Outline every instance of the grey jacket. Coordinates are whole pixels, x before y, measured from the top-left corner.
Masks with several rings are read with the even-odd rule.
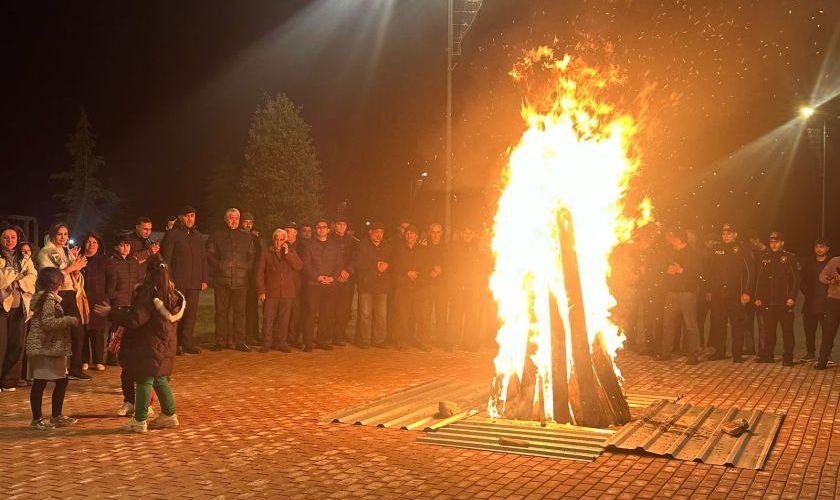
[[[71,355],[71,341],[70,328],[78,324],[78,319],[71,316],[65,316],[60,304],[61,299],[57,294],[41,291],[35,294],[32,300],[33,316],[29,333],[26,344],[27,354],[57,357],[64,357]]]

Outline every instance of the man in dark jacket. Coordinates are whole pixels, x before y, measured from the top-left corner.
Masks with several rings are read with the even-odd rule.
[[[829,245],[827,240],[823,238],[817,238],[814,243],[814,256],[802,262],[802,269],[800,275],[800,289],[804,297],[804,303],[802,309],[802,321],[804,329],[806,345],[806,355],[800,360],[807,362],[816,362],[816,332],[818,325],[823,333],[829,326],[827,313],[828,285],[819,281],[819,277],[829,260]]]
[[[745,314],[744,305],[750,301],[754,285],[754,264],[752,254],[748,248],[740,244],[737,240],[738,233],[734,225],[729,223],[722,225],[722,241],[713,247],[707,263],[708,269],[706,273],[708,290],[705,296],[711,307],[711,321],[709,343],[714,350],[709,359],[714,360],[724,359],[725,353],[727,320],[731,326],[732,340],[731,344],[733,361],[737,363],[742,362],[743,337],[745,328]]]
[[[337,242],[329,236],[329,224],[327,220],[321,219],[315,223],[315,236],[303,248],[304,273],[306,280],[305,290],[306,316],[304,331],[304,351],[309,352],[313,347],[313,338],[318,349],[332,350],[331,342],[333,338],[332,326],[333,322],[335,302],[335,284],[340,275],[342,268],[341,252]],[[315,338],[315,328],[317,320],[317,338]]]
[[[334,232],[330,235],[338,244],[341,254],[342,268],[335,284],[336,301],[333,328],[333,345],[341,346],[345,344],[346,331],[352,314],[352,305],[356,283],[355,270],[353,269],[354,257],[360,241],[348,231],[348,222],[346,217],[338,216],[334,223]]]
[[[677,228],[667,235],[672,251],[668,258],[663,277],[663,287],[665,292],[664,325],[662,344],[657,360],[670,360],[674,344],[674,339],[683,325],[685,325],[683,345],[687,358],[686,364],[693,365],[698,363],[697,353],[700,337],[697,321],[696,301],[700,278],[700,257],[694,248],[689,245],[686,231]]]
[[[128,237],[131,249],[130,255],[141,265],[141,272],[144,277],[146,269],[145,263],[151,255],[158,253],[160,249],[159,243],[150,239],[152,228],[152,222],[148,217],[142,216],[137,219],[134,231]]]
[[[244,352],[251,350],[245,342],[245,315],[246,293],[249,272],[254,260],[254,247],[250,234],[239,230],[240,212],[235,208],[229,208],[225,213],[224,219],[227,227],[213,232],[207,241],[206,250],[215,292],[215,344],[212,350],[219,351],[225,346]]]
[[[443,241],[444,227],[439,223],[431,223],[429,227],[428,234],[427,251],[431,268],[429,272],[428,293],[428,309],[435,328],[432,330],[430,321],[430,338],[441,344],[444,348],[448,346],[445,341],[446,337],[448,302],[448,298],[446,282],[448,277],[447,273],[448,269],[447,262],[448,255],[447,244]]]
[[[394,243],[392,272],[395,285],[394,294],[394,310],[396,318],[395,330],[397,347],[402,351],[406,351],[409,340],[416,340],[421,350],[430,351],[428,323],[429,319],[427,304],[427,285],[431,268],[428,258],[427,248],[418,243],[419,232],[415,226],[410,225],[405,228],[404,241]]]
[[[184,206],[180,211],[179,219],[173,228],[165,233],[161,245],[161,255],[170,267],[171,278],[178,290],[182,292],[186,300],[186,305],[182,319],[177,326],[177,332],[179,351],[185,354],[197,354],[202,351],[194,344],[194,331],[200,291],[206,290],[209,278],[209,272],[203,235],[195,229],[196,211],[192,206]]]
[[[248,274],[248,283],[246,291],[246,313],[245,324],[246,340],[250,342],[262,343],[262,337],[260,333],[258,300],[257,298],[255,273],[256,271],[256,262],[260,257],[263,247],[259,233],[254,228],[254,216],[250,213],[246,211],[242,212],[241,229],[245,233],[250,235],[254,248],[254,261]]]
[[[784,234],[775,230],[769,236],[769,250],[765,251],[757,264],[754,301],[758,314],[762,350],[757,358],[757,362],[768,363],[774,362],[774,354],[776,342],[776,325],[781,325],[783,340],[783,366],[793,366],[794,334],[794,301],[799,289],[799,275],[798,262],[793,254],[784,250]]]
[[[384,232],[384,223],[375,220],[368,228],[368,238],[360,244],[356,253],[354,266],[357,277],[357,285],[359,300],[358,309],[359,333],[358,346],[364,349],[372,345],[378,348],[385,348],[386,332],[387,302],[390,286],[390,274],[388,270],[390,259],[390,245],[383,242]]]

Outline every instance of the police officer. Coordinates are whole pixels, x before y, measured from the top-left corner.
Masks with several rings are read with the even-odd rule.
[[[793,253],[784,250],[784,236],[781,232],[775,231],[769,235],[769,249],[763,253],[757,265],[754,301],[758,314],[759,328],[763,348],[756,361],[760,363],[774,363],[774,355],[777,325],[781,325],[783,341],[783,366],[793,366],[794,334],[793,330],[794,320],[794,301],[799,288],[799,265]]]
[[[714,351],[707,359],[714,360],[724,359],[726,350],[726,339],[727,321],[731,328],[732,340],[731,344],[733,361],[739,363],[743,361],[742,352],[745,317],[744,305],[750,301],[750,293],[754,287],[754,262],[750,250],[737,241],[738,232],[734,224],[726,222],[721,229],[721,241],[712,247],[708,262],[706,300],[710,302],[711,315],[709,344]]]

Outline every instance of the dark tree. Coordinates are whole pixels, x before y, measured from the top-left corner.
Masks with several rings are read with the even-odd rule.
[[[81,108],[81,113],[74,132],[70,135],[66,146],[71,158],[71,164],[68,170],[51,175],[51,179],[66,181],[69,185],[66,191],[55,196],[63,201],[66,211],[56,216],[69,224],[74,235],[81,235],[93,230],[101,231],[112,220],[119,197],[105,187],[98,177],[98,171],[104,164],[104,158],[95,154],[96,138],[92,131],[85,108]]]
[[[268,231],[287,221],[310,220],[320,214],[321,169],[312,142],[310,127],[300,116],[300,108],[282,94],[274,96],[264,96],[263,101],[256,109],[251,121],[242,177],[242,199],[259,219],[265,221],[260,225]]]
[[[210,210],[209,215],[213,220],[220,219],[226,209],[233,207],[240,209],[249,209],[250,205],[243,205],[242,176],[242,166],[227,157],[214,166],[211,170],[206,188],[205,206]]]

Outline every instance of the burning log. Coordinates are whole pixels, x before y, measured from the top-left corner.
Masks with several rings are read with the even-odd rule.
[[[569,316],[569,327],[571,331],[572,370],[569,382],[570,403],[574,424],[592,427],[601,427],[609,425],[622,425],[630,420],[629,407],[622,393],[609,356],[604,348],[601,336],[596,335],[595,352],[591,354],[586,324],[586,320],[575,243],[574,226],[571,213],[563,208],[558,215],[558,232],[565,287],[568,298]]]
[[[549,306],[552,346],[552,383],[554,416],[555,421],[561,423],[572,423],[569,404],[568,375],[567,369],[566,334],[559,308],[557,297],[549,291]]]

